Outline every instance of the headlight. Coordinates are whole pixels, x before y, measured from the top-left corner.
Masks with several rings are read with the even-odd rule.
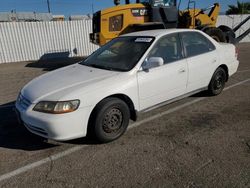
[[[47,113],[58,114],[67,113],[75,111],[79,107],[80,101],[78,100],[73,100],[69,101],[57,101],[59,102],[51,101],[42,101],[37,104],[36,105],[33,109],[35,111]]]

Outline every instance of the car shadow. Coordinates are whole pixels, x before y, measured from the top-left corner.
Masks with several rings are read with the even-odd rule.
[[[211,95],[207,92],[209,91],[202,91],[200,92],[195,94],[189,97],[192,98],[202,98],[211,97]]]
[[[3,105],[0,105],[0,147],[4,148],[13,149],[18,149],[30,151],[46,149],[51,148],[56,146],[58,145],[51,144],[46,142],[46,139],[42,138],[31,133],[23,126],[18,123],[17,117],[14,108],[14,101]]]
[[[15,107],[14,106],[15,102],[13,101],[14,102],[7,103],[3,105],[0,105],[0,148],[16,149],[20,150],[31,151],[42,150],[57,147],[64,144],[81,145],[94,145],[99,143],[94,140],[95,139],[89,138],[82,138],[69,141],[65,142],[50,142],[46,139],[31,133],[22,125],[18,122],[18,119],[15,111]]]
[[[60,142],[63,143],[67,144],[80,145],[98,145],[103,144],[99,142],[93,138],[89,137],[83,137],[85,138],[80,138],[72,140]]]
[[[70,57],[64,56],[60,57],[60,56],[58,57],[54,56],[56,57],[51,56],[53,57],[48,56],[51,58],[43,57],[42,57],[37,61],[32,62],[27,64],[26,67],[37,68],[43,69],[43,71],[50,71],[63,67],[71,65],[81,61],[85,59],[87,57]]]

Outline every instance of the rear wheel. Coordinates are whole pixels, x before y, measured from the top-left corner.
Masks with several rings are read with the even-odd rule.
[[[226,38],[222,30],[218,28],[209,28],[205,30],[205,34],[206,33],[210,36],[215,40],[218,42],[227,42]]]
[[[209,85],[208,90],[210,94],[216,96],[214,95],[219,95],[221,93],[225,86],[225,84],[227,77],[225,70],[223,68],[219,67],[215,72],[211,80]]]
[[[129,123],[130,113],[129,109],[126,103],[123,101],[117,98],[107,98],[100,102],[95,109],[92,116],[92,121],[90,125],[94,134],[95,138],[99,141],[103,143],[109,142],[119,138],[119,137],[123,135],[127,128]]]

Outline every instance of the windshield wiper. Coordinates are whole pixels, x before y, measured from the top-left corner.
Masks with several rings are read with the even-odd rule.
[[[95,68],[98,68],[108,70],[112,70],[110,71],[115,70],[113,68],[106,66],[98,65],[94,64],[90,65]]]
[[[86,65],[88,66],[96,68],[98,68],[102,69],[104,67],[96,64],[88,64],[90,65]]]
[[[113,68],[108,66],[106,66],[95,64],[87,64],[81,63],[79,64],[83,65],[95,68],[108,70],[113,71],[117,71],[122,72],[127,71],[122,69],[117,68]]]
[[[106,66],[105,66],[94,64],[82,64],[84,65],[95,68],[103,69],[113,71],[116,69]]]

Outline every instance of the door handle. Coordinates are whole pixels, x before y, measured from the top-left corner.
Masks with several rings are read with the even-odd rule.
[[[183,73],[187,71],[183,68],[178,71],[179,73]]]
[[[218,60],[214,59],[213,58],[212,63],[216,63],[217,61]]]

